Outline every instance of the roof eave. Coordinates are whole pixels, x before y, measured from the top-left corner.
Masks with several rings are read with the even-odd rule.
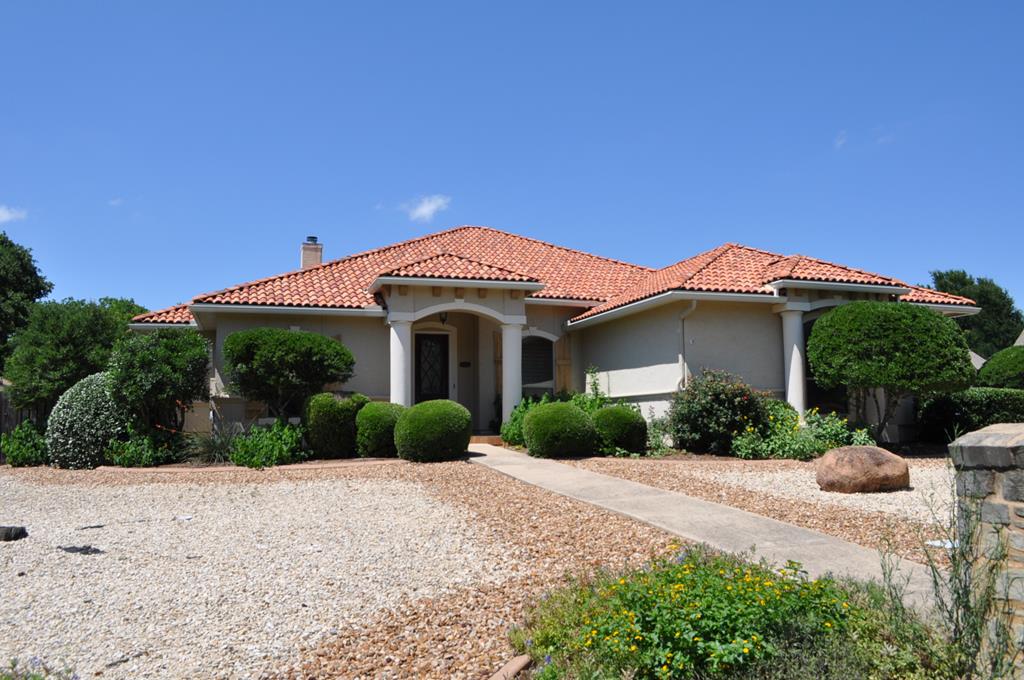
[[[867,284],[797,279],[787,279],[773,280],[766,285],[776,290],[784,288],[799,288],[871,293],[882,293],[898,295],[904,295],[912,292],[911,287],[883,284]]]
[[[786,297],[775,294],[753,293],[738,293],[680,290],[670,290],[592,315],[583,319],[571,320],[567,323],[567,328],[575,330],[609,321],[677,301],[702,301],[771,303],[775,304],[786,301]]]
[[[925,306],[949,317],[960,317],[976,315],[982,311],[982,308],[970,305],[934,303],[926,302],[904,301],[910,304]]]

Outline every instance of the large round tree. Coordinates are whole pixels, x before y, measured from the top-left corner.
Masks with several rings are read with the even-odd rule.
[[[306,399],[321,391],[326,384],[346,382],[353,375],[354,359],[351,353],[342,343],[317,333],[273,328],[254,328],[233,333],[224,340],[225,365],[231,385],[245,398],[265,402],[273,416],[282,417],[299,414]]]
[[[911,304],[859,301],[835,308],[816,321],[808,342],[807,354],[815,381],[825,388],[845,386],[853,400],[861,421],[866,420],[867,404],[873,403],[880,418],[874,429],[875,437],[880,437],[902,398],[910,395],[925,396],[964,389],[972,382],[974,375],[964,334],[955,322],[927,308]],[[884,400],[879,399],[879,391],[884,395]]]

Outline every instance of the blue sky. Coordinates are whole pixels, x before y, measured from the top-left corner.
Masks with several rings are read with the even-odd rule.
[[[131,296],[151,309],[187,300],[198,293],[293,269],[303,236],[320,235],[329,259],[458,224],[483,224],[650,266],[663,266],[726,241],[826,258],[923,284],[930,269],[958,267],[997,279],[1024,305],[1024,5],[1018,2],[597,3],[236,3],[179,2],[3,3],[0,12],[0,228],[32,250],[59,297]]]

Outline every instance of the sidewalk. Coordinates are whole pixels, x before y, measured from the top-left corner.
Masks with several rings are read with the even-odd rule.
[[[813,578],[829,572],[864,580],[882,580],[879,552],[834,537],[727,506],[562,464],[553,460],[533,458],[525,454],[486,444],[472,444],[469,450],[475,454],[471,461],[535,486],[607,509],[662,529],[678,537],[732,553],[754,550],[754,554],[780,565],[789,560],[800,562]],[[930,598],[931,586],[927,568],[902,559],[899,563],[899,573],[910,578],[906,595],[908,603],[923,602]]]

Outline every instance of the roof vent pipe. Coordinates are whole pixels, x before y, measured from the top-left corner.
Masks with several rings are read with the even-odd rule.
[[[317,236],[309,235],[301,245],[300,252],[300,266],[303,270],[318,266],[322,263],[323,245],[318,242]]]

